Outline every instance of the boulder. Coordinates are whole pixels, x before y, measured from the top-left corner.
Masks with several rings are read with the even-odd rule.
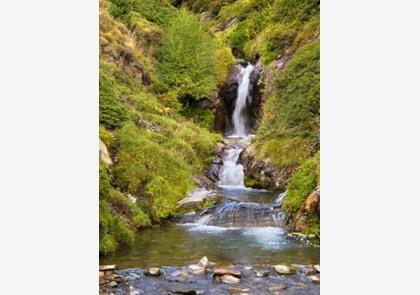
[[[278,273],[282,275],[288,275],[295,274],[297,273],[297,269],[293,267],[285,265],[275,265],[274,268],[276,271]]]
[[[313,267],[319,274],[320,272],[320,266],[318,263],[317,265],[313,265]]]
[[[239,284],[241,280],[238,278],[234,276],[229,274],[226,274],[221,277],[221,282],[228,284]]]
[[[199,209],[207,203],[216,203],[220,202],[223,198],[223,196],[215,193],[215,192],[202,188],[198,188],[191,192],[188,196],[188,197],[183,199],[178,202],[178,207],[185,210],[192,209]]]

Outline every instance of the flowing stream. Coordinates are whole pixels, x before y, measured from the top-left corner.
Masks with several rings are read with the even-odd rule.
[[[225,199],[222,204],[209,207],[201,212],[196,212],[180,219],[178,224],[167,224],[142,230],[137,234],[134,247],[125,250],[121,250],[111,256],[101,257],[101,264],[117,264],[122,268],[161,266],[169,265],[174,266],[182,266],[195,262],[204,256],[217,263],[236,264],[272,264],[281,263],[314,264],[319,263],[319,248],[294,241],[286,237],[284,228],[286,215],[280,208],[285,194],[280,195],[264,190],[258,190],[245,187],[244,182],[244,169],[242,165],[236,163],[241,152],[250,142],[252,136],[246,131],[246,115],[248,106],[252,99],[250,95],[250,75],[254,69],[253,65],[249,64],[241,70],[238,76],[238,92],[232,119],[234,127],[233,133],[225,138],[225,148],[223,160],[223,169],[219,176],[218,186]]]

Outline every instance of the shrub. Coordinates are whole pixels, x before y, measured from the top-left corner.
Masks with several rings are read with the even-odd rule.
[[[127,20],[128,14],[132,11],[133,7],[133,0],[109,0],[110,3],[109,12],[113,17],[123,20]]]
[[[213,40],[198,21],[195,16],[189,13],[185,9],[181,9],[177,16],[173,18],[165,29],[165,33],[158,57],[158,72],[162,80],[170,89],[174,89],[178,93],[180,97],[191,97],[196,99],[209,96],[215,90],[216,84],[214,73],[214,44]]]

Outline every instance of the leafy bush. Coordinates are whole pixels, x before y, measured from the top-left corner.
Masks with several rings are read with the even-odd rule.
[[[319,168],[319,154],[310,159],[300,166],[289,182],[287,186],[287,193],[282,206],[283,209],[291,213],[293,213],[299,210],[309,194],[315,189],[319,181],[319,177],[320,173]]]
[[[101,126],[100,126],[99,130],[99,134],[100,140],[102,140],[107,147],[108,148],[109,148],[113,145],[114,141],[114,137],[112,133],[113,132],[107,131],[105,127]]]
[[[165,35],[163,39],[158,58],[158,72],[162,81],[166,84],[168,88],[173,89],[178,93],[180,97],[191,97],[196,99],[208,96],[215,90],[216,84],[214,73],[214,43],[212,39],[195,17],[183,8],[170,22],[165,29]]]

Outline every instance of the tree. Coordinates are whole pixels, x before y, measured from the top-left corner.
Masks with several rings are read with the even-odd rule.
[[[195,16],[182,8],[179,13],[169,22],[165,29],[165,35],[162,42],[158,58],[158,72],[162,81],[167,87],[176,91],[181,98],[191,97],[197,99],[208,96],[216,87],[216,82],[214,72],[214,52],[215,48],[213,39],[204,29]]]

